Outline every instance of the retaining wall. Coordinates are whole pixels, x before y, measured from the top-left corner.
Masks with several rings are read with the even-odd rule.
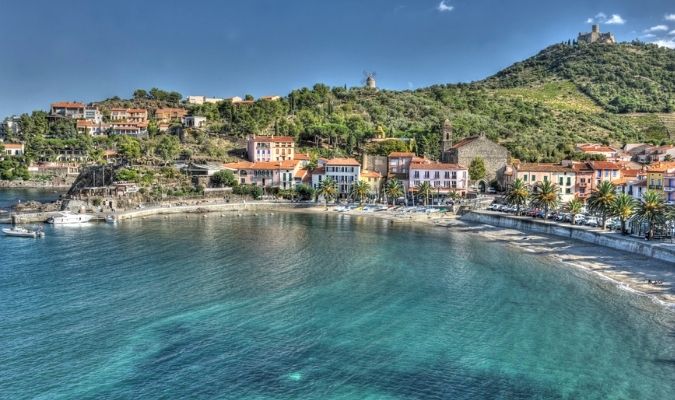
[[[579,240],[597,245],[633,253],[673,263],[675,266],[675,244],[649,242],[641,239],[623,236],[617,233],[593,229],[586,227],[566,225],[524,217],[519,217],[489,212],[473,211],[460,216],[460,220],[531,232],[533,232]]]

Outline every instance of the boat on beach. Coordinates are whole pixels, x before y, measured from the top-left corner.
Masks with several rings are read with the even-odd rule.
[[[22,227],[14,227],[10,228],[3,228],[2,231],[5,235],[9,236],[18,237],[27,237],[31,238],[44,237],[44,233],[41,228],[34,229],[30,230]]]
[[[65,211],[67,212],[62,212],[51,217],[47,220],[47,223],[54,224],[78,224],[90,222],[94,215],[86,214],[76,214],[71,212]]]

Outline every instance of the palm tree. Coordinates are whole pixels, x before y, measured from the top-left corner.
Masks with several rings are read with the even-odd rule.
[[[551,208],[555,208],[559,203],[559,189],[558,185],[548,180],[536,183],[534,190],[531,194],[531,201],[536,207],[543,208],[545,213],[544,215],[544,219],[548,219],[548,213]]]
[[[635,201],[632,196],[625,193],[621,193],[616,196],[612,205],[612,214],[618,216],[621,222],[621,231],[624,235],[627,233],[625,228],[626,222],[633,214],[636,206]]]
[[[575,199],[570,200],[567,204],[565,208],[571,215],[572,224],[574,225],[575,223],[575,218],[582,210],[584,205],[583,200],[577,197],[573,198]]]
[[[403,196],[404,192],[401,182],[395,179],[388,180],[385,189],[385,194],[387,198],[392,200],[392,205],[394,205],[395,200],[399,197]]]
[[[517,215],[520,215],[521,207],[527,203],[528,198],[530,195],[529,189],[525,183],[522,179],[516,179],[510,186],[507,191],[505,198],[506,202],[510,205],[515,205],[517,208]]]
[[[329,200],[333,198],[337,195],[337,183],[332,178],[328,177],[321,182],[317,191],[317,196],[323,196],[326,210],[328,209],[327,205]]]
[[[358,198],[359,199],[359,203],[362,204],[363,200],[363,198],[367,196],[369,192],[370,188],[370,187],[367,182],[359,180],[352,185],[351,193],[354,198]]]
[[[608,181],[603,181],[590,195],[588,199],[588,206],[590,211],[601,215],[601,225],[604,230],[607,217],[611,215],[612,210],[612,206],[616,197],[616,190],[615,185]]]
[[[663,224],[666,220],[667,206],[662,195],[657,192],[649,190],[643,194],[641,202],[638,205],[635,211],[635,217],[638,222],[646,222],[649,228],[648,232],[647,239],[651,239],[654,234],[654,226],[659,223]]]
[[[423,196],[424,200],[424,204],[426,207],[427,203],[432,191],[432,188],[429,182],[425,181],[416,186],[416,190],[419,195]]]

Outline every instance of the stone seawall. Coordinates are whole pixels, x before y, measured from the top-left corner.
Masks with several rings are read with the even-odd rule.
[[[313,207],[315,204],[283,202],[253,202],[243,203],[224,203],[200,204],[183,206],[161,207],[152,207],[128,211],[116,214],[117,220],[123,220],[158,215],[193,213],[226,212],[246,211],[267,210],[273,210],[295,208],[304,208]]]
[[[519,217],[491,212],[473,211],[462,215],[461,220],[469,222],[485,224],[495,226],[568,238],[641,255],[668,262],[675,263],[675,244],[652,242],[632,237],[623,236],[617,233],[579,226],[566,225],[524,217]]]

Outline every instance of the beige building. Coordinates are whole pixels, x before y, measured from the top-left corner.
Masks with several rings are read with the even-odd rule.
[[[253,162],[266,161],[276,161],[293,160],[295,157],[295,142],[293,137],[287,136],[265,136],[249,135],[247,138],[247,149],[249,161]]]
[[[376,199],[379,199],[382,191],[383,180],[383,176],[379,172],[366,170],[362,170],[360,174],[359,180],[365,182],[369,185],[369,191],[374,195]]]
[[[521,179],[532,188],[539,183],[549,181],[559,186],[560,201],[564,203],[573,199],[575,195],[576,177],[575,169],[571,166],[564,166],[559,164],[543,163],[523,163],[516,166],[516,178]]]

